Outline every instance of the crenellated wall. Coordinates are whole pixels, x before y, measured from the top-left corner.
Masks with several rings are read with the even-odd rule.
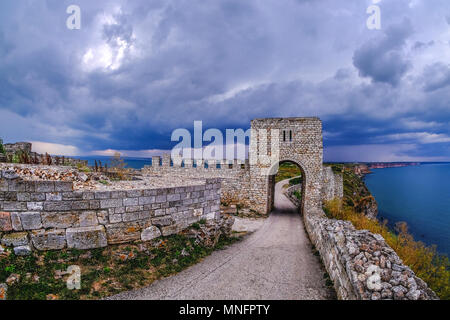
[[[9,177],[8,173],[2,172],[0,179],[0,234],[2,246],[13,246],[17,254],[28,254],[32,249],[45,250],[68,248],[86,249],[103,247],[112,244],[131,242],[138,240],[147,241],[162,235],[165,236],[177,233],[194,223],[203,219],[210,220],[220,218],[220,179],[208,179],[195,185],[167,188],[102,191],[74,191],[72,182],[56,181],[24,181],[16,177]]]
[[[180,164],[173,164],[169,154],[162,157],[152,157],[152,166],[145,166],[142,170],[143,173],[154,177],[179,177],[193,179],[202,179],[221,178],[221,197],[222,201],[232,204],[240,203],[246,206],[250,205],[246,191],[249,190],[250,174],[248,161],[242,164],[235,161],[229,164],[225,161],[208,161],[205,166],[205,162],[197,162],[195,168],[192,162],[185,161],[183,166]]]

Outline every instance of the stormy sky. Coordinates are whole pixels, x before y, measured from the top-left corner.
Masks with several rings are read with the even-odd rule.
[[[131,156],[149,156],[171,148],[170,135],[175,128],[192,128],[194,120],[202,120],[204,128],[248,128],[252,118],[319,116],[324,122],[325,161],[450,161],[450,0],[382,0],[378,5],[381,11],[381,30],[369,30],[366,25],[370,0],[210,0],[109,0],[105,1],[69,0],[1,0],[0,5],[0,135],[6,142],[34,141],[35,150],[70,155],[109,154],[115,149]],[[73,3],[81,7],[81,30],[68,30],[66,8]]]

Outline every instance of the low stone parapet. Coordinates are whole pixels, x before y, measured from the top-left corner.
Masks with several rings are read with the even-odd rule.
[[[88,249],[104,247],[108,245],[138,241],[148,241],[161,235],[166,236],[180,232],[190,225],[203,219],[207,220],[220,219],[220,197],[221,179],[207,179],[195,185],[161,188],[103,191],[74,191],[72,182],[58,181],[23,181],[16,175],[0,171],[0,237],[2,245],[21,248],[20,252],[25,252],[23,247],[40,250],[56,250],[65,248]]]
[[[345,300],[379,300],[383,299],[406,300],[433,300],[438,298],[423,280],[415,276],[414,272],[404,264],[392,248],[388,246],[383,237],[365,230],[356,230],[350,222],[331,219],[327,218],[323,211],[319,209],[307,210],[304,216],[305,225],[311,240],[319,252],[330,277],[334,283],[334,286],[339,298]]]

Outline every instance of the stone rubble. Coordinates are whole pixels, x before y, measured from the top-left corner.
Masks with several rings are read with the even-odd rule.
[[[417,277],[409,267],[405,266],[393,249],[388,246],[383,237],[365,230],[356,230],[350,222],[327,218],[321,209],[305,214],[305,224],[311,239],[321,254],[323,261],[338,294],[339,298],[344,299],[383,300],[430,300],[439,299],[436,295],[427,285],[424,281]]]

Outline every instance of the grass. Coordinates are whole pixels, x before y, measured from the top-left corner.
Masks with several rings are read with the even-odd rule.
[[[286,162],[281,164],[280,164],[278,172],[275,178],[275,182],[277,183],[283,180],[284,180],[296,177],[301,176],[301,169],[295,164],[290,162]]]
[[[406,223],[402,222],[397,224],[395,232],[391,230],[387,227],[387,221],[381,222],[377,220],[371,219],[356,211],[354,207],[350,206],[339,200],[333,200],[325,204],[324,209],[328,217],[341,220],[348,220],[359,230],[368,230],[374,233],[382,235],[390,247],[392,247],[403,261],[407,265],[414,271],[416,275],[425,281],[428,285],[441,299],[450,300],[450,265],[448,257],[437,253],[435,246],[428,247],[423,243],[419,241],[415,241],[412,235],[408,233],[408,228]]]
[[[111,246],[104,248],[87,251],[71,250],[36,252],[27,257],[18,257],[8,248],[8,256],[0,256],[0,283],[4,282],[13,273],[19,274],[20,279],[17,283],[8,287],[7,299],[16,300],[46,300],[50,294],[64,300],[97,299],[124,291],[146,286],[156,280],[176,273],[196,263],[217,249],[222,249],[228,245],[240,239],[235,237],[221,237],[217,245],[213,249],[195,243],[195,239],[180,234],[156,239],[151,242]],[[57,270],[66,271],[70,265],[78,265],[81,269],[81,290],[69,290],[66,286],[67,276],[58,276]],[[38,276],[40,281],[35,281]]]
[[[302,179],[301,177],[297,177],[297,178],[292,179],[289,181],[289,185],[292,186],[297,185],[302,183]]]

